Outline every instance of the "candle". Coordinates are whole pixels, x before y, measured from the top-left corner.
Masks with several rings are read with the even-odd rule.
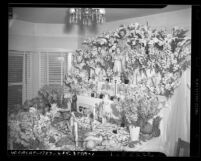
[[[136,72],[136,83],[137,85],[139,80],[138,79],[138,72]]]
[[[136,84],[136,72],[134,70],[132,78],[132,84]]]
[[[71,102],[69,100],[67,104],[68,110],[72,111],[71,110]]]
[[[70,129],[71,133],[73,130],[72,130],[74,123],[74,118],[72,116],[70,119]]]
[[[117,89],[117,85],[116,84],[117,80],[115,80],[115,95],[116,97]]]
[[[102,124],[105,124],[106,122],[106,118],[104,117],[102,117]]]
[[[70,72],[72,67],[72,53],[68,53],[68,72]]]
[[[93,114],[93,118],[95,122],[96,112],[95,107],[94,105]]]
[[[78,126],[76,120],[74,123],[74,128],[75,140],[76,148],[78,145]]]

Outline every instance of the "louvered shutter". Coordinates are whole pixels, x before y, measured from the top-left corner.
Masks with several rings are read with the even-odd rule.
[[[23,76],[24,54],[23,52],[15,51],[9,51],[8,64],[8,101],[8,108],[11,108],[18,104],[22,105],[23,83]]]
[[[45,84],[54,85],[63,85],[63,82],[66,65],[67,54],[62,52],[41,52],[40,54],[40,58],[39,62],[40,66],[40,88],[44,86]]]
[[[40,88],[47,84],[48,84],[48,76],[47,78],[48,74],[48,65],[47,61],[48,63],[47,58],[47,52],[41,52],[39,58],[39,62],[40,70],[39,68],[40,72],[39,74],[40,76]]]
[[[33,97],[33,91],[32,87],[33,88],[32,80],[33,76],[32,69],[33,58],[32,60],[33,53],[31,52],[26,52],[25,55],[25,91],[24,89],[25,95],[25,100],[30,99]]]
[[[62,55],[61,53],[51,52],[52,53],[48,53],[48,70],[49,84],[52,85],[62,85],[63,82],[62,78],[63,80],[63,68]]]

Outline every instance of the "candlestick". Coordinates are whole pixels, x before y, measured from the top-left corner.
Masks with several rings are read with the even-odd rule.
[[[116,97],[117,88],[116,84],[117,80],[115,80],[115,95]]]
[[[95,122],[95,120],[96,112],[95,107],[94,105],[93,114],[93,118]]]
[[[74,127],[75,139],[75,144],[77,148],[78,145],[78,126],[76,120],[74,123]]]

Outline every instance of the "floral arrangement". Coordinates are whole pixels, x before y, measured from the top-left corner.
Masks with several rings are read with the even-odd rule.
[[[50,104],[49,105],[51,104],[56,103],[59,105],[63,104],[62,103],[62,98],[64,93],[63,88],[61,85],[46,85],[42,87],[38,92],[39,97],[40,97],[48,103],[46,104]]]
[[[191,60],[191,39],[186,36],[187,30],[175,27],[170,32],[165,30],[155,29],[147,25],[142,25],[135,23],[127,26],[123,25],[114,31],[103,33],[95,37],[87,39],[83,43],[82,49],[78,49],[73,56],[73,67],[71,72],[66,75],[64,82],[69,89],[69,93],[90,93],[97,90],[97,82],[105,80],[107,78],[111,79],[117,76],[118,72],[128,78],[130,83],[118,89],[126,97],[118,103],[118,105],[125,118],[125,123],[129,125],[131,124],[142,127],[142,131],[146,133],[152,132],[152,136],[159,136],[161,132],[157,129],[160,122],[159,116],[155,118],[160,110],[158,107],[159,103],[156,95],[162,95],[169,97],[173,94],[175,89],[179,86],[182,73],[190,66]],[[54,127],[52,123],[58,115],[58,108],[63,105],[64,90],[62,86],[50,86],[46,85],[38,91],[38,96],[25,102],[22,110],[21,106],[16,107],[17,111],[15,110],[16,115],[9,115],[8,125],[9,129],[9,137],[14,143],[22,145],[24,149],[49,149],[54,145],[62,143],[62,139],[66,136],[63,132],[68,130],[61,127],[68,126],[63,123],[55,125],[59,128]],[[96,119],[100,120],[102,116],[102,109],[103,103],[96,106]],[[153,128],[147,124],[148,121],[154,118]],[[139,80],[133,78],[139,73]],[[69,133],[69,138],[73,137]],[[80,122],[84,122],[82,119]]]
[[[157,97],[151,96],[153,97],[146,97],[139,100],[138,112],[139,118],[139,119],[144,120],[142,121],[146,123],[147,122],[159,113],[160,109],[158,107],[159,103]]]
[[[103,33],[95,37],[87,39],[83,42],[82,48],[77,50],[73,56],[73,69],[67,76],[65,80],[67,86],[71,89],[82,93],[86,93],[96,91],[97,87],[97,82],[102,82],[108,79],[114,81],[111,79],[121,76],[125,79],[129,80],[129,84],[121,84],[117,86],[118,95],[120,93],[121,101],[117,104],[121,107],[122,117],[122,122],[127,125],[141,126],[141,133],[156,137],[160,135],[159,125],[161,118],[157,116],[160,110],[159,105],[158,95],[169,97],[173,95],[174,91],[180,84],[180,79],[183,72],[190,66],[191,58],[191,39],[186,36],[187,30],[176,27],[169,31],[160,29],[154,29],[147,25],[142,25],[135,23],[127,26],[123,25],[114,31]],[[99,122],[103,116],[101,109],[103,105],[97,105],[96,115]],[[152,126],[148,121],[153,119]],[[108,85],[105,92],[106,94],[109,90]]]
[[[134,102],[136,101],[132,99],[128,99],[126,98],[125,100],[121,102],[121,107],[122,105],[126,121],[125,122],[127,125],[132,124],[132,125],[139,126],[138,121],[137,123],[138,119],[138,113],[137,102]]]
[[[36,149],[40,144],[43,148],[45,146],[38,138],[36,133],[35,132],[35,123],[40,119],[36,119],[39,115],[36,114],[38,113],[20,112],[16,118],[14,119],[9,119],[8,123],[9,131],[10,136],[9,137],[10,140],[13,140],[13,142],[21,145],[26,149]],[[32,146],[35,145],[35,147]]]
[[[30,150],[31,149],[35,150],[39,149],[43,150],[51,148],[53,143],[57,143],[61,138],[65,136],[65,134],[61,131],[57,129],[52,126],[52,122],[56,116],[57,115],[55,115],[57,111],[55,106],[54,104],[52,110],[45,115],[42,115],[39,110],[33,107],[30,108],[29,111],[25,112],[19,112],[16,116],[12,117],[14,116],[9,117],[8,121],[9,133],[9,140],[12,140],[14,144],[18,145],[19,146],[13,148],[19,149],[20,144],[22,147],[22,149],[26,149]]]
[[[64,90],[62,86],[60,85],[44,85],[38,92],[38,96],[35,97],[30,100],[26,100],[23,105],[19,107],[17,112],[16,110],[16,113],[20,111],[28,111],[30,107],[34,107],[39,110],[44,114],[49,111],[52,104],[57,104],[58,107],[62,108],[67,105],[66,104],[64,96]]]
[[[88,75],[86,71],[85,70],[81,71],[81,70],[75,68],[74,70],[73,68],[73,71],[69,73],[65,76],[65,80],[64,81],[65,85],[69,88],[69,92],[74,92],[78,94],[81,93],[89,93],[89,92],[91,93],[92,91],[96,91],[97,85],[95,81],[91,79],[88,79]]]
[[[142,25],[135,23],[127,26],[122,25],[115,31],[102,33],[96,37],[88,39],[83,42],[83,48],[76,51],[74,57],[73,66],[82,70],[86,70],[88,74],[87,78],[91,78],[91,74],[98,68],[104,71],[103,76],[107,78],[114,77],[115,75],[114,69],[115,59],[118,59],[119,55],[116,54],[116,49],[119,48],[121,52],[120,55],[125,58],[121,60],[123,65],[123,72],[129,77],[133,76],[136,69],[138,69],[140,73],[146,73],[147,70],[153,70],[161,75],[161,81],[159,85],[161,90],[160,94],[168,97],[172,95],[174,90],[179,84],[178,80],[181,76],[182,72],[190,65],[191,43],[191,39],[185,35],[188,31],[181,28],[175,27],[169,32],[165,30],[160,29],[160,30],[152,28],[147,25]]]
[[[141,126],[147,122],[151,119],[155,117],[159,113],[160,109],[158,107],[159,104],[158,97],[148,89],[145,85],[141,84],[137,84],[139,85],[132,87],[128,87],[125,99],[121,100],[120,103],[119,103],[122,108],[123,109],[126,120],[125,124],[132,124],[136,126]]]

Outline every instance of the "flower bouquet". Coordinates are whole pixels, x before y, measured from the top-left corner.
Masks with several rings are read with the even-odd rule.
[[[159,126],[161,118],[158,116],[156,115],[159,113],[160,109],[158,108],[159,102],[156,96],[151,96],[153,97],[146,97],[140,100],[139,102],[138,111],[139,119],[139,123],[141,128],[140,131],[143,136],[145,136],[150,139],[151,138],[155,136],[159,136],[160,135],[160,131]],[[157,135],[154,134],[158,133],[157,134]]]
[[[57,103],[57,105],[61,105],[62,101],[61,103],[63,95],[63,92],[64,94],[63,87],[61,85],[46,85],[44,86],[39,90],[38,95],[44,99],[47,103],[47,104],[51,105],[49,104]]]
[[[148,69],[155,70],[156,73],[160,73],[161,77],[165,79],[169,73],[175,74],[176,73],[182,73],[190,64],[191,44],[191,40],[186,34],[188,31],[184,29],[176,27],[172,29],[172,33],[162,29],[157,29],[151,28],[148,24],[144,25],[141,25],[137,23],[134,23],[127,26],[125,25],[121,26],[115,31],[104,33],[96,37],[86,40],[84,44],[87,49],[79,50],[77,51],[77,55],[82,58],[79,60],[75,57],[77,64],[81,62],[88,66],[88,58],[92,61],[96,62],[90,67],[96,68],[97,63],[100,63],[100,67],[105,71],[108,77],[114,77],[115,73],[110,71],[113,67],[116,53],[116,49],[119,45],[120,47],[128,52],[122,52],[125,59],[125,67],[124,72],[128,72],[128,77],[131,78],[134,76],[134,70],[139,69],[139,71],[144,71]],[[163,81],[161,82],[159,92],[160,90],[160,94],[165,95],[168,97],[172,95],[175,89],[179,84],[178,79],[181,77],[175,77],[167,84]],[[87,56],[87,62],[85,60]]]
[[[62,128],[61,130],[59,126],[55,127],[52,124],[53,119],[56,117],[55,113],[57,113],[58,109],[55,105],[50,111],[46,113],[46,115],[41,114],[39,110],[33,107],[32,106],[28,112],[20,112],[14,117],[9,117],[8,123],[9,135],[9,140],[11,144],[10,149],[14,149],[18,150],[22,149],[25,150],[25,149],[29,150],[33,149],[34,150],[45,150],[50,149],[48,150],[54,149],[55,145],[58,143],[61,138],[67,135],[71,136],[72,138],[71,133],[68,128],[65,132],[63,132],[63,128],[68,127],[68,126],[64,124],[66,122],[62,122]]]
[[[126,98],[125,99],[122,103],[123,111],[123,118],[124,124],[126,124],[129,128],[131,141],[135,141],[139,139],[140,125],[139,127],[138,118],[138,107],[137,109],[138,104],[134,99],[130,99]]]
[[[34,149],[36,150],[37,148],[41,149],[41,148],[45,149],[45,145],[42,138],[44,138],[45,134],[42,128],[40,128],[41,132],[39,136],[37,132],[36,134],[36,126],[39,119],[39,113],[37,112],[21,112],[14,118],[16,119],[10,119],[8,120],[9,134],[9,140],[12,140],[13,146],[12,148],[15,149],[19,150],[20,149]],[[39,126],[42,127],[42,125]]]

